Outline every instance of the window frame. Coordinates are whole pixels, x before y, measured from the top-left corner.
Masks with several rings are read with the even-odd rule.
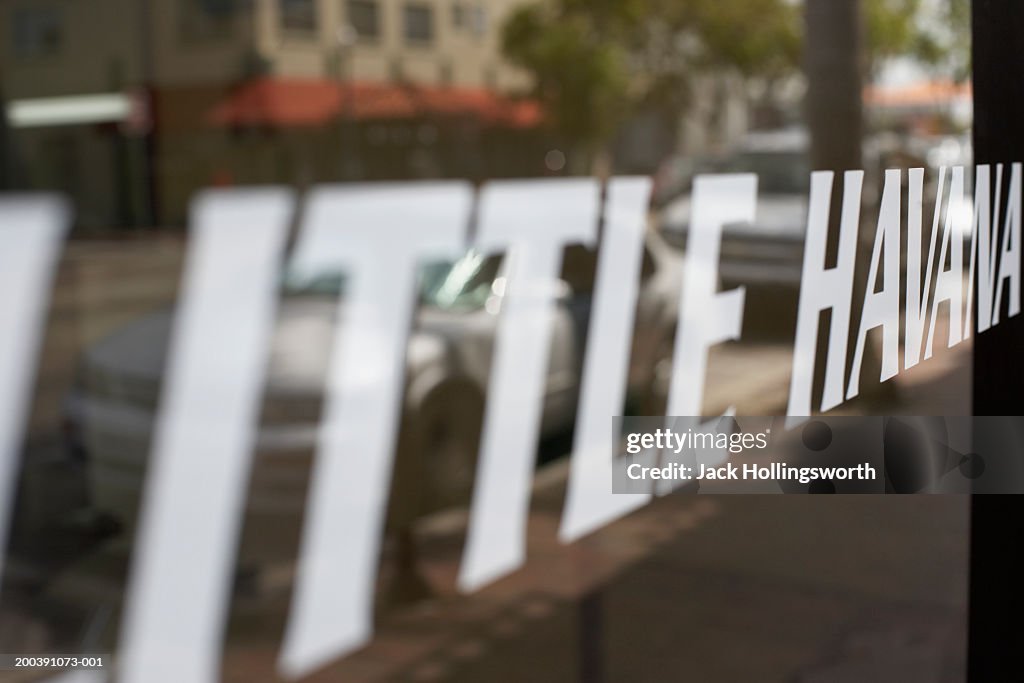
[[[285,39],[307,40],[318,36],[320,28],[320,9],[318,0],[277,0],[278,18],[278,27],[281,34]],[[286,5],[290,3],[297,5],[301,3],[307,3],[311,12],[309,13],[310,25],[297,26],[288,24],[289,16],[296,12],[294,8],[286,12]]]
[[[351,26],[360,42],[364,42],[375,43],[380,41],[382,37],[381,4],[378,0],[346,0],[345,8],[348,25]],[[354,15],[353,10],[353,6],[361,5],[365,8],[372,8],[373,12],[373,34],[364,34],[353,20]]]
[[[402,5],[402,37],[405,44],[421,47],[433,45],[436,41],[436,22],[433,4],[419,0],[409,0]],[[410,18],[412,12],[423,12],[427,18],[427,32],[426,37],[413,36],[410,31],[411,25]]]

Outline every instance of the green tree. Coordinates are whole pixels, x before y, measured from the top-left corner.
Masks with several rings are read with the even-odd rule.
[[[962,81],[970,76],[970,0],[865,0],[864,7],[866,34],[866,55],[869,73],[874,76],[887,59],[903,56],[913,58],[939,75]]]
[[[602,36],[602,32],[621,31],[621,15],[613,21],[599,12],[565,7],[558,14],[539,6],[528,6],[514,13],[504,27],[503,48],[509,59],[529,72],[533,78],[535,94],[547,108],[551,125],[562,138],[579,144],[585,152],[593,152],[611,133],[624,114],[630,88],[627,51],[621,37]],[[568,7],[576,3],[564,2]]]
[[[576,158],[588,160],[603,149],[615,129],[625,118],[642,107],[655,107],[676,115],[688,104],[694,75],[714,69],[731,68],[745,75],[772,78],[791,71],[798,63],[799,45],[798,12],[784,0],[556,0],[522,7],[511,15],[503,29],[503,51],[508,59],[532,74],[536,95],[549,111],[549,121],[558,134],[575,147]]]
[[[533,78],[535,96],[545,105],[551,126],[562,139],[574,146],[574,157],[585,164],[605,147],[618,125],[637,110],[656,108],[672,116],[686,110],[696,75],[730,70],[769,85],[796,71],[802,58],[802,6],[789,0],[550,0],[521,7],[510,16],[503,30],[503,52],[510,61],[525,69]],[[863,57],[867,75],[876,74],[887,59],[908,55],[944,74],[963,80],[969,73],[969,0],[864,0],[862,8],[865,39]]]

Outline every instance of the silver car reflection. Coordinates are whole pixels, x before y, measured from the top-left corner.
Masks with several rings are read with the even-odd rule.
[[[429,265],[422,270],[419,305],[407,347],[405,392],[389,515],[392,525],[406,525],[423,514],[470,500],[495,333],[505,288],[505,258],[470,251],[455,262]],[[301,519],[321,409],[327,363],[336,324],[343,324],[345,276],[337,272],[288,272],[282,283],[283,297],[274,334],[246,512],[240,563],[258,563],[280,558],[294,538]],[[128,532],[135,524],[174,312],[167,310],[151,314],[120,328],[85,351],[67,407],[75,449],[86,457],[94,508],[117,518]],[[630,402],[641,412],[663,410],[676,324],[682,272],[681,254],[649,230],[644,243],[640,291],[628,383]],[[542,435],[553,435],[570,427],[576,411],[585,331],[590,311],[596,252],[576,245],[565,250],[563,279],[552,336],[542,420]]]
[[[809,138],[802,128],[749,133],[732,154],[717,164],[715,173],[755,173],[758,178],[758,202],[755,222],[751,224],[735,224],[724,226],[719,270],[722,286],[728,289],[742,285],[757,291],[797,291],[800,283],[806,223],[810,169],[808,158]],[[665,207],[662,213],[663,229],[670,234],[688,231],[691,197],[686,194]]]

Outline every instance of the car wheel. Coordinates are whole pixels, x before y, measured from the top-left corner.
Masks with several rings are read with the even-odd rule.
[[[399,448],[391,506],[392,525],[399,527],[423,515],[469,503],[475,479],[475,469],[481,434],[482,400],[478,393],[468,388],[453,388],[440,389],[430,397],[416,415],[407,421],[407,427]]]

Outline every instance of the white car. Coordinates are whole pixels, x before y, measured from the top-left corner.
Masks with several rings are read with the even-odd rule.
[[[406,388],[393,485],[401,489],[390,512],[392,524],[405,524],[426,512],[468,501],[472,486],[494,338],[504,290],[503,257],[470,252],[454,263],[428,265],[421,274],[421,297],[407,349]],[[291,272],[284,279],[282,300],[273,342],[244,525],[246,537],[259,537],[259,543],[242,543],[242,563],[259,563],[292,554],[302,513],[320,415],[325,374],[339,310],[338,295],[344,297],[345,279],[339,272]],[[93,507],[118,519],[127,530],[134,527],[174,313],[168,309],[137,319],[85,350],[68,405],[69,434],[87,462]],[[637,402],[657,402],[666,392],[681,283],[681,255],[650,230],[644,244],[641,288],[629,381],[630,396]],[[550,435],[569,428],[575,416],[585,329],[589,316],[595,253],[582,247],[567,248],[563,269],[564,285],[554,322],[542,419],[542,434]]]
[[[799,288],[806,226],[810,169],[808,158],[808,137],[802,129],[752,133],[746,136],[733,154],[716,167],[717,173],[755,173],[758,178],[758,201],[755,223],[727,225],[723,230],[719,271],[723,288],[731,288],[742,285],[755,290],[795,291]],[[684,235],[688,228],[690,212],[690,197],[688,193],[666,206],[662,212],[662,229],[669,234]]]

